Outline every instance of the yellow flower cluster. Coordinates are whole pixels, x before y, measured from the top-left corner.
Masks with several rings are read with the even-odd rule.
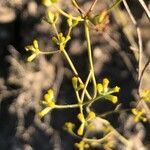
[[[131,110],[134,116],[135,116],[134,119],[135,122],[139,122],[141,120],[144,122],[148,121],[147,120],[146,116],[145,118],[146,112],[144,108],[143,108],[139,110],[135,108]]]
[[[88,149],[89,148],[89,144],[82,140],[83,141],[78,142],[80,143],[75,143],[75,145],[79,150]]]
[[[34,40],[32,45],[29,45],[24,48],[28,51],[31,51],[32,53],[32,55],[27,58],[27,61],[31,62],[35,57],[36,59],[36,55],[37,56],[42,52],[39,50],[38,41],[36,40]]]
[[[75,127],[75,126],[76,125],[71,122],[66,122],[64,128],[65,129],[69,132],[72,133]]]
[[[40,111],[38,115],[41,117],[45,116],[49,111],[55,108],[54,94],[53,90],[52,89],[48,90],[48,91],[44,96],[44,100],[42,102],[45,106],[46,104],[46,108],[44,108],[41,112]]]
[[[146,89],[148,90],[142,90],[140,94],[140,97],[145,101],[146,101],[150,102],[150,89]]]
[[[66,37],[62,34],[64,33],[58,33],[58,35],[57,36],[53,36],[52,41],[58,45],[59,46],[59,50],[62,51],[64,50],[67,43],[71,38],[68,34]]]
[[[85,118],[83,114],[81,113],[80,112],[77,116],[77,118],[80,120],[81,124],[78,130],[77,131],[78,136],[79,135],[83,135],[84,129],[87,124],[87,121],[89,121],[95,118],[96,116],[94,112],[89,112],[87,117]]]
[[[84,88],[84,84],[79,83],[81,84],[78,83],[78,78],[77,77],[73,77],[72,79],[72,83],[73,87],[75,90],[76,91],[78,91]]]
[[[105,99],[109,100],[113,103],[117,103],[118,101],[118,100],[117,96],[112,95],[110,94],[116,93],[120,91],[120,88],[117,86],[113,87],[115,88],[110,88],[108,87],[109,83],[109,80],[106,78],[104,78],[102,83],[98,83],[97,86],[97,90],[99,94],[104,96]]]
[[[44,18],[44,19],[47,23],[52,24],[56,23],[58,19],[58,13],[54,13],[49,10],[46,12],[46,14]]]

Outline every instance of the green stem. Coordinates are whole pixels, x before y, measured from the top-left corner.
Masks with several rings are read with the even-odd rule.
[[[73,108],[77,108],[81,106],[83,107],[84,105],[88,105],[89,104],[97,101],[102,98],[103,98],[108,95],[109,95],[109,93],[106,95],[101,95],[96,98],[89,101],[87,101],[83,103],[78,104],[64,105],[55,105],[55,108],[62,109]]]
[[[65,49],[64,51],[61,52],[64,54],[64,55],[70,66],[72,70],[75,75],[76,76],[77,76],[80,83],[83,84],[83,82],[79,76],[78,78],[78,73],[75,67],[68,54]],[[90,95],[86,89],[86,94],[88,98],[88,99],[92,99]]]
[[[84,114],[83,113],[83,104],[81,102],[80,95],[79,97],[79,92],[77,91],[75,91],[77,97],[78,103],[80,109],[80,113]]]
[[[64,109],[73,108],[77,108],[81,106],[78,104],[72,104],[70,105],[55,105],[55,109]]]
[[[75,75],[76,76],[77,76],[80,83],[83,84],[82,80],[78,77],[78,73],[74,65],[67,52],[65,51],[67,50],[62,50],[64,51],[61,51],[64,55],[70,66],[72,70]],[[58,32],[55,24],[52,24],[53,30],[54,28],[55,33],[59,39],[59,37]],[[90,98],[91,100],[91,97],[87,90],[86,89],[86,94],[89,100]],[[70,27],[67,35],[70,35],[71,33],[72,27]],[[78,97],[77,92],[76,94],[78,99],[79,99],[79,95]]]
[[[87,23],[88,25],[88,20],[85,20],[84,25],[85,31],[85,35],[87,43],[88,55],[89,62],[90,64],[90,68],[92,72],[92,78],[93,82],[94,92],[93,98],[95,98],[97,94],[96,83],[95,74],[94,73],[94,69],[92,55],[91,45],[90,38],[89,29]]]
[[[102,138],[98,139],[94,139],[84,138],[83,140],[87,142],[98,142],[99,143],[104,141],[108,139],[107,138],[113,134],[113,131],[112,131],[106,135]]]
[[[57,37],[59,40],[59,34],[55,23],[53,23],[52,26]]]
[[[86,90],[91,77],[92,71],[90,70],[89,74],[85,83],[83,91],[81,95],[81,102],[83,102]]]
[[[62,52],[67,60],[72,70],[76,77],[77,75],[78,77],[78,73],[70,58],[66,51],[67,50],[63,50]]]
[[[69,27],[69,29],[67,35],[68,36],[70,36],[72,29],[72,27]]]
[[[103,117],[104,117],[114,113],[119,113],[131,111],[131,109],[124,109],[122,110],[116,110],[108,111],[98,116]]]
[[[84,21],[84,19],[76,17],[74,17],[71,15],[65,12],[61,9],[59,8],[55,5],[54,4],[54,8],[57,9],[58,12],[64,16],[68,18],[70,18],[70,17],[74,20],[80,21]]]
[[[53,54],[59,53],[61,51],[59,50],[55,51],[51,51],[47,52],[40,51],[40,54],[48,55]]]
[[[114,4],[112,4],[112,6],[106,11],[108,12],[112,10],[113,8],[118,6],[122,1],[123,0],[116,0]]]

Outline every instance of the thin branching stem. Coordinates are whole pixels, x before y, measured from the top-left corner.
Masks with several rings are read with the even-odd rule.
[[[77,71],[75,67],[68,54],[65,49],[64,51],[61,52],[63,53],[71,68],[75,75],[76,76],[77,76],[80,83],[83,84],[83,82],[79,76]],[[87,90],[86,89],[86,94],[89,100],[90,98],[91,100],[91,97]]]
[[[143,51],[142,40],[140,29],[138,26],[136,21],[132,13],[131,12],[129,7],[126,1],[127,0],[123,0],[123,2],[128,13],[132,21],[135,25],[137,30],[138,37],[139,51],[139,57],[138,64],[139,62],[138,79],[138,96],[139,100],[138,100],[136,108],[137,106],[138,108],[140,103],[142,106],[146,111],[146,116],[150,121],[149,113],[150,115],[150,110],[147,105],[145,101],[141,101],[141,97],[140,94],[141,90],[142,78],[144,74],[149,63],[150,62],[146,63],[146,65],[142,70],[142,55]]]
[[[55,23],[52,23],[52,26],[57,37],[59,40],[59,34]]]
[[[140,87],[142,80],[140,80],[142,71],[142,59],[143,49],[142,40],[140,27],[138,26],[137,22],[134,17],[126,1],[127,0],[123,0],[124,5],[133,23],[136,27],[138,39],[139,54],[138,65],[138,83],[139,85],[138,90],[138,94],[140,94],[140,88],[142,87]]]
[[[76,0],[72,0],[73,5],[79,12],[82,17],[83,17],[84,13],[85,14],[84,10],[81,9]]]
[[[84,17],[84,18],[88,17],[94,8],[98,0],[94,0],[92,4],[87,12]]]
[[[69,17],[71,16],[73,20],[82,21],[84,21],[84,19],[77,17],[75,17],[67,13],[55,5],[54,6],[54,7],[59,13],[67,18],[71,18]]]
[[[90,76],[92,76],[94,91],[93,98],[95,98],[97,94],[96,83],[95,75],[94,71],[94,67],[93,63],[92,54],[91,46],[90,37],[88,25],[88,20],[85,20],[84,24],[85,34],[86,39],[87,43],[88,57],[89,62],[91,71],[92,71],[92,75]]]
[[[150,22],[150,12],[144,1],[145,0],[138,0],[141,5],[145,11],[146,14]]]
[[[55,54],[60,52],[60,50],[55,50],[57,51],[47,51],[49,52],[40,51],[40,54],[48,55]]]
[[[86,90],[89,83],[91,77],[92,71],[90,70],[89,74],[85,83],[84,88],[81,95],[81,102],[83,102]]]
[[[123,0],[117,0],[114,2],[115,3],[111,5],[113,6],[109,6],[111,7],[107,10],[108,12],[112,10],[113,8],[118,6],[122,1]]]
[[[76,77],[77,75],[78,77],[78,73],[76,69],[69,56],[66,51],[67,50],[63,50],[62,52],[69,64],[72,70]]]
[[[141,83],[144,73],[148,67],[150,63],[150,56],[142,71],[141,74],[139,81]],[[140,86],[140,85],[139,84],[139,86]]]
[[[66,59],[72,70],[75,75],[76,76],[77,76],[80,83],[83,84],[83,83],[80,77],[79,76],[77,71],[71,59],[65,49],[62,51],[58,50],[61,52],[62,52]],[[52,26],[57,37],[59,38],[58,31],[55,24],[52,24]],[[68,31],[67,36],[69,36],[71,34],[72,28],[71,26]],[[85,92],[89,100],[90,98],[91,100],[91,97],[87,90],[85,91],[87,92]],[[79,98],[80,98],[78,93],[76,93],[76,95],[79,102]]]

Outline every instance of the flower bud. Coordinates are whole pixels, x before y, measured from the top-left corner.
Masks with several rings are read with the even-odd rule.
[[[77,134],[81,136],[82,134],[83,136],[84,128],[84,123],[82,123],[79,128],[77,132]]]
[[[97,90],[100,95],[103,91],[103,85],[99,83],[98,85],[97,83]]]
[[[78,119],[82,122],[86,121],[85,120],[84,115],[81,113],[80,112],[77,116]]]
[[[78,84],[77,86],[78,82],[78,78],[77,77],[73,77],[72,80],[72,84],[74,89],[77,90]]]
[[[113,104],[114,102],[114,104],[118,102],[118,100],[117,96],[110,95],[106,95],[108,96],[105,96],[105,99],[110,100]]]
[[[108,91],[108,87],[109,81],[107,78],[104,78],[103,81],[103,92],[107,92]]]

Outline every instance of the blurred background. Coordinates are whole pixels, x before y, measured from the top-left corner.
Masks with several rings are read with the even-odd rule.
[[[76,101],[71,82],[73,74],[65,60],[60,53],[50,56],[40,56],[32,62],[27,62],[27,58],[30,54],[25,51],[25,46],[31,44],[34,39],[38,39],[40,49],[46,51],[56,48],[50,40],[54,34],[50,26],[46,22],[42,21],[46,8],[41,4],[40,0],[0,0],[0,150],[71,150],[75,149],[73,145],[77,140],[62,129],[66,121],[78,122],[73,116],[79,112],[75,109],[71,110],[65,110],[53,111],[47,115],[42,120],[36,115],[41,109],[40,101],[45,93],[49,88],[53,88],[55,92],[55,96],[58,104],[76,103]],[[119,99],[122,104],[122,108],[128,108],[132,107],[136,98],[136,91],[138,86],[137,82],[138,52],[133,48],[137,46],[138,39],[137,38],[136,30],[122,3],[120,6],[112,10],[109,16],[109,23],[107,29],[103,32],[98,32],[90,28],[95,72],[98,83],[101,82],[103,78],[107,77],[110,81],[110,87],[118,85],[121,89]],[[136,143],[133,149],[140,150],[146,150],[150,149],[150,138],[149,134],[150,130],[149,124],[145,124],[139,123],[135,125],[133,121],[133,117],[125,113],[117,115],[110,115],[107,119],[123,134],[132,141]],[[88,63],[86,49],[86,45],[83,26],[79,25],[73,30],[72,39],[67,46],[67,50],[75,65],[82,79],[85,81],[88,71]],[[141,29],[143,44],[143,55],[142,64],[144,65],[150,57],[150,24],[141,6],[137,0],[131,0],[129,5],[136,20]],[[115,106],[108,102],[100,102],[93,106],[93,110],[99,114],[115,108]],[[112,1],[106,0],[100,0],[93,11],[93,15],[111,6]],[[68,11],[73,14],[78,14],[78,11],[74,9],[70,1],[66,1],[60,0],[58,5],[64,10]],[[148,67],[144,75],[141,88],[146,89],[150,88],[150,67]],[[67,31],[66,21],[64,17],[60,17],[58,24],[58,30],[65,34]],[[86,11],[91,6],[92,0],[78,0],[81,7]],[[116,149],[121,150],[126,148],[119,145]],[[150,6],[149,0],[145,0],[147,6]]]

